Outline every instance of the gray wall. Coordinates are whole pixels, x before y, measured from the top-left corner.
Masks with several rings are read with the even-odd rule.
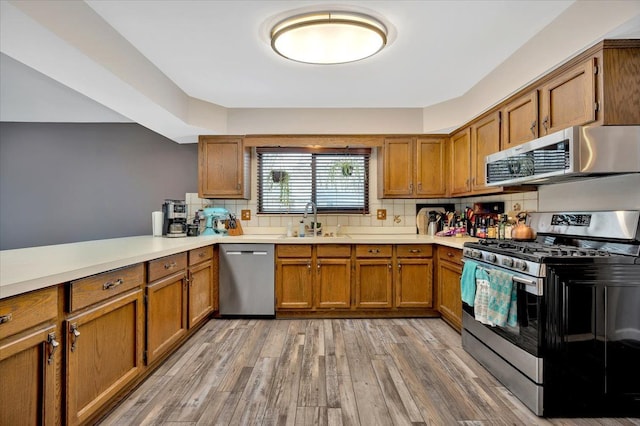
[[[160,210],[165,198],[184,199],[186,192],[197,192],[197,144],[180,145],[137,124],[12,123],[3,121],[0,125],[0,250],[100,239],[151,234],[151,211]]]

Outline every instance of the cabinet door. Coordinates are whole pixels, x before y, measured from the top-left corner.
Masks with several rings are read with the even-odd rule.
[[[205,262],[189,268],[188,299],[188,315],[189,319],[188,324],[190,328],[194,326],[209,316],[213,312],[215,303],[213,289],[213,266],[212,262]]]
[[[594,68],[596,59],[592,59],[564,73],[557,78],[544,85],[542,89],[542,130],[544,134],[552,133],[574,125],[582,125],[596,120],[596,97]]]
[[[460,279],[462,271],[462,267],[452,263],[439,261],[438,266],[438,291],[439,309],[442,316],[448,322],[455,328],[460,331],[462,323],[462,306],[460,286]]]
[[[316,268],[317,272],[315,287],[317,293],[316,297],[317,307],[322,309],[341,308],[349,308],[351,299],[351,260],[347,258],[337,259],[329,259],[323,258],[317,260]]]
[[[276,263],[276,296],[277,300],[276,307],[279,309],[312,309],[313,295],[312,291],[313,285],[313,278],[311,270],[311,259],[295,259],[278,259]]]
[[[452,136],[450,142],[450,167],[451,195],[456,195],[468,193],[471,189],[470,182],[470,128],[466,128]]]
[[[391,259],[356,259],[355,296],[355,303],[357,308],[365,309],[370,308],[388,308],[392,307],[392,271]]]
[[[381,183],[383,188],[383,196],[388,197],[410,197],[413,193],[413,152],[414,146],[412,138],[388,138],[384,140],[383,152],[382,156],[383,160],[382,164],[383,178]]]
[[[187,323],[186,318],[187,306],[186,299],[187,291],[185,270],[166,277],[147,286],[147,308],[146,312],[147,318],[146,341],[147,365],[164,353],[176,342],[187,333]]]
[[[501,149],[505,149],[513,147],[537,138],[539,134],[538,111],[538,90],[533,91],[507,104],[502,111],[503,124]]]
[[[243,148],[243,142],[241,138],[225,138],[201,136],[199,142],[199,197],[204,198],[249,198],[248,187],[248,173],[245,173],[245,168],[249,171],[248,156],[248,151]]]
[[[475,191],[486,189],[486,178],[485,157],[490,154],[500,151],[500,112],[495,112],[473,125],[471,129],[471,152],[472,190]]]
[[[142,343],[144,316],[143,311],[143,290],[137,290],[113,299],[81,314],[68,318],[65,323],[65,329],[67,333],[66,346],[66,422],[71,425],[85,423],[120,391],[137,377],[142,367]]]
[[[433,306],[433,264],[431,259],[398,259],[397,263],[396,274],[394,281],[395,285],[395,289],[396,307],[419,308],[428,308]]]
[[[417,178],[415,192],[416,196],[423,197],[446,196],[446,175],[445,168],[446,160],[445,156],[446,150],[446,139],[417,138],[416,143],[416,174]]]
[[[40,329],[21,337],[9,338],[0,341],[0,425],[56,425],[56,398],[55,394],[60,360],[58,348],[58,340],[55,326]]]

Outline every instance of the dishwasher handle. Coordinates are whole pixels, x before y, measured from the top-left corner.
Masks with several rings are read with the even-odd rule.
[[[229,255],[257,255],[266,256],[268,253],[265,251],[227,251],[226,254]]]

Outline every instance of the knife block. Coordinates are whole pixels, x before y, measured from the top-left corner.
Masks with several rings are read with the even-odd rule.
[[[243,230],[241,224],[241,222],[238,218],[235,222],[236,224],[236,228],[230,228],[227,230],[229,236],[238,236],[243,235]]]

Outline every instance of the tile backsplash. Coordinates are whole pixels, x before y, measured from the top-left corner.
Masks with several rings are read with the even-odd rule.
[[[386,231],[390,231],[394,228],[403,233],[410,232],[416,227],[416,204],[436,204],[451,203],[455,205],[458,212],[464,211],[465,206],[472,207],[475,202],[494,202],[501,201],[505,203],[505,210],[515,210],[514,205],[519,205],[521,210],[534,211],[538,209],[538,191],[482,196],[464,198],[440,199],[378,199],[373,197],[370,202],[370,213],[365,215],[361,214],[318,214],[318,222],[322,223],[325,230],[331,231],[336,225],[348,226],[352,233],[355,228],[382,228]],[[251,220],[241,222],[244,228],[286,228],[290,220],[294,226],[302,219],[302,214],[257,214],[257,203],[254,199],[250,200],[237,200],[203,199],[199,198],[197,193],[187,193],[185,197],[189,210],[189,221],[193,220],[196,210],[208,207],[223,207],[240,217],[241,210],[251,210]],[[378,220],[376,216],[377,209],[386,209],[386,220]]]

